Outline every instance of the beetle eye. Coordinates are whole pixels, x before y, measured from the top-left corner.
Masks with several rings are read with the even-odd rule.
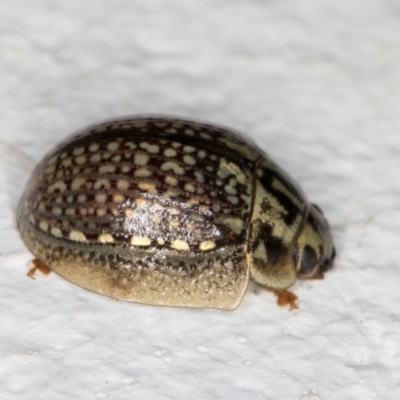
[[[302,277],[307,277],[307,276],[312,274],[318,266],[317,261],[317,257],[314,250],[309,246],[308,245],[304,247],[301,258],[301,266],[299,271],[299,275]]]

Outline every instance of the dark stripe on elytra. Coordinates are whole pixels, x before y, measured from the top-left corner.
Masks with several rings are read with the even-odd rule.
[[[263,168],[263,174],[260,180],[261,183],[268,193],[271,193],[278,201],[287,212],[283,217],[286,224],[289,225],[293,224],[295,222],[296,218],[301,211],[299,207],[284,193],[276,189],[273,185],[273,180],[275,179],[279,180],[281,184],[285,186],[288,191],[292,193],[296,198],[302,198],[296,189],[291,185],[289,185],[283,177],[279,175],[277,171],[266,168]]]

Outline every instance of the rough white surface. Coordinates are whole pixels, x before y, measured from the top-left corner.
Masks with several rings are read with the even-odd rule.
[[[400,399],[400,201],[400,3],[396,0],[296,1],[78,0],[17,0],[0,2],[0,222],[1,226],[0,311],[0,399],[299,399],[303,400],[356,399]],[[135,113],[166,113],[217,122],[246,131],[290,173],[299,181],[311,200],[322,207],[331,222],[338,254],[335,268],[323,281],[299,282],[293,289],[300,299],[298,311],[289,312],[276,306],[274,295],[252,286],[236,312],[159,308],[124,303],[84,291],[53,274],[34,281],[26,277],[30,255],[20,239],[15,224],[16,205],[32,169],[47,150],[77,128],[103,119]]]

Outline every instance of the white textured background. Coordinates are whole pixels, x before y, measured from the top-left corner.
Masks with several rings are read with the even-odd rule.
[[[333,400],[340,399],[400,399],[400,158],[400,0],[353,0],[247,1],[127,0],[1,0],[0,5],[0,260],[0,399],[197,399],[270,399]],[[300,310],[289,312],[276,306],[274,295],[253,286],[236,312],[158,308],[120,302],[82,290],[53,274],[35,281],[25,277],[31,256],[20,239],[15,224],[15,207],[32,168],[50,148],[74,130],[101,120],[130,113],[171,113],[219,123],[250,133],[302,186],[311,200],[322,207],[331,223],[338,253],[335,269],[323,281],[299,282],[293,289],[300,299]]]

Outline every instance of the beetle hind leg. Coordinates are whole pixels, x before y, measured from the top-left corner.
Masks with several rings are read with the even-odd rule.
[[[41,261],[37,259],[33,259],[35,260],[32,260],[32,266],[30,270],[28,271],[27,276],[33,279],[35,279],[35,275],[36,271],[39,271],[45,275],[48,275],[51,271],[51,269]]]

